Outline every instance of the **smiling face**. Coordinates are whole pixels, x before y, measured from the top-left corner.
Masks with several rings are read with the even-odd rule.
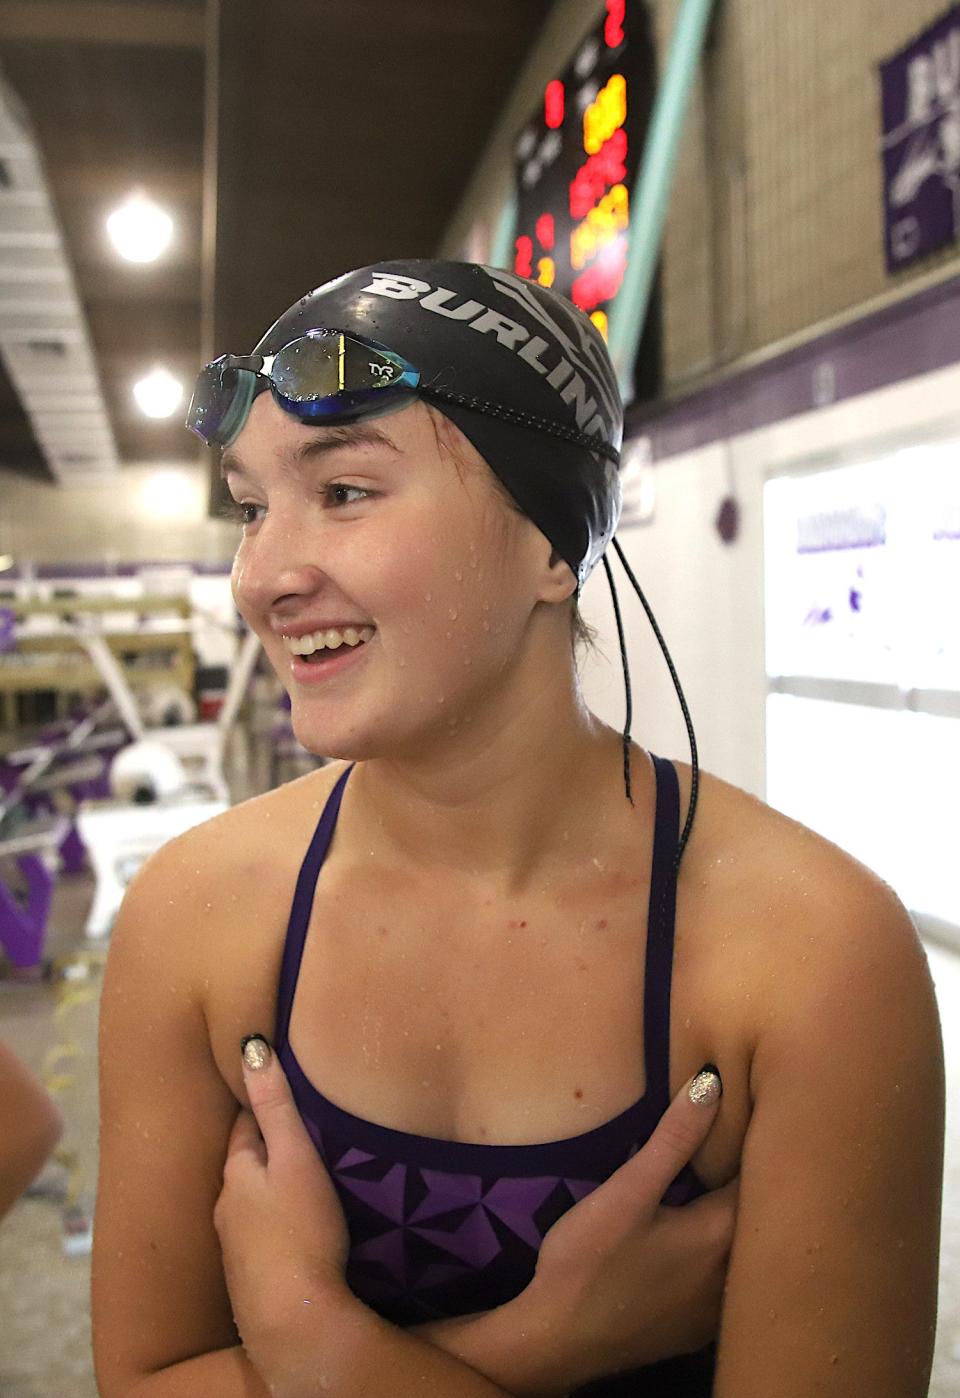
[[[567,608],[537,604],[562,600],[575,590],[573,574],[561,560],[550,565],[551,545],[530,520],[504,505],[485,462],[458,429],[418,401],[393,414],[343,426],[309,427],[281,410],[267,392],[257,398],[241,433],[222,459],[231,494],[246,518],[231,577],[237,609],[258,636],[291,697],[294,732],[308,750],[331,757],[413,756],[495,723],[497,708],[516,703],[526,684],[544,684],[542,642],[570,660]],[[328,673],[294,658],[287,638],[339,623],[375,626],[374,636]]]

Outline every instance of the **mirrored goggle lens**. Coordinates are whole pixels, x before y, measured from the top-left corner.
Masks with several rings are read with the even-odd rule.
[[[206,442],[229,445],[243,424],[256,391],[257,377],[252,371],[228,367],[215,362],[201,370],[188,410],[186,425]]]
[[[236,382],[236,371],[227,369],[215,362],[204,367],[198,376],[188,409],[185,425],[208,443],[215,438],[229,404]]]
[[[283,348],[275,357],[270,376],[276,391],[301,416],[332,415],[348,407],[374,401],[385,389],[401,387],[412,390],[419,381],[419,374],[401,358],[386,350],[366,344],[342,333],[321,331],[309,333]]]

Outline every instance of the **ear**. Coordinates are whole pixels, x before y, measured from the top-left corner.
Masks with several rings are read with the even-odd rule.
[[[577,588],[577,579],[572,569],[555,548],[551,548],[549,559],[539,595],[539,600],[557,603],[564,601],[575,593]]]

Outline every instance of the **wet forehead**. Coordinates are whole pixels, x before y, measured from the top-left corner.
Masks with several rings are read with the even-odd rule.
[[[354,447],[375,447],[399,456],[401,448],[385,431],[371,423],[359,422],[328,427],[317,428],[297,423],[292,447],[282,453],[295,467],[322,459],[335,452]],[[249,468],[243,450],[227,446],[221,455],[219,465],[221,478],[226,479],[233,475],[249,474]]]

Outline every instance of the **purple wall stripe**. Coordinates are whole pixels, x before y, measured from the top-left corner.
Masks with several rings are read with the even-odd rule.
[[[102,563],[79,562],[75,563],[65,562],[46,565],[36,565],[32,574],[37,580],[68,579],[92,579],[136,576],[144,568],[177,568],[190,567],[194,573],[201,575],[230,575],[232,562],[213,563],[199,562],[187,560],[144,560],[135,562],[119,563],[110,567]],[[9,582],[22,580],[26,576],[18,564],[0,573],[0,591]]]

